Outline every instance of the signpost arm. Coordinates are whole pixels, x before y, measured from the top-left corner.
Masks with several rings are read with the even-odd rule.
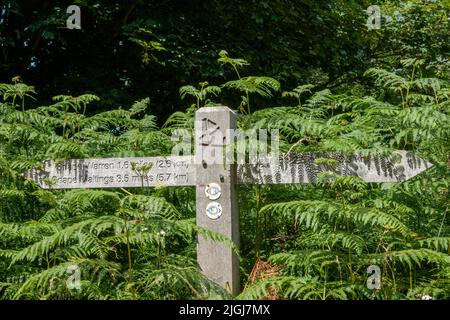
[[[225,163],[225,146],[232,143],[233,135],[229,133],[236,128],[236,115],[227,107],[209,107],[201,108],[196,112],[195,123],[195,147],[196,185],[196,218],[198,226],[223,234],[239,246],[239,221],[237,192],[236,163]],[[229,246],[209,240],[199,235],[197,247],[197,257],[199,266],[206,276],[226,289],[235,296],[240,291],[239,276],[239,262],[238,257]]]

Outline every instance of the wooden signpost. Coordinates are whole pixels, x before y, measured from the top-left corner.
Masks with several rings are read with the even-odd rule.
[[[187,156],[88,159],[68,160],[61,163],[50,161],[44,162],[42,167],[31,170],[25,175],[46,189],[151,187],[158,186],[196,186],[196,221],[199,226],[218,232],[226,236],[239,246],[239,216],[237,204],[237,184],[275,184],[316,183],[319,172],[330,171],[346,176],[358,176],[368,182],[395,182],[407,180],[431,167],[431,163],[423,160],[406,151],[398,151],[388,156],[362,157],[358,155],[346,156],[340,154],[328,153],[287,154],[281,156],[259,155],[256,163],[237,163],[224,160],[227,155],[225,150],[232,144],[236,136],[231,134],[236,127],[236,115],[227,107],[199,108],[195,117],[195,156]],[[206,276],[225,288],[233,294],[239,294],[239,259],[231,248],[223,244],[212,242],[199,236],[197,248],[197,256],[199,267]],[[329,162],[319,161],[324,158],[337,160]]]

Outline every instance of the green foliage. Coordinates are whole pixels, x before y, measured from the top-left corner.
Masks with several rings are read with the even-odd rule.
[[[409,181],[396,184],[369,184],[356,177],[343,177],[327,172],[322,174],[317,185],[242,187],[240,202],[243,266],[250,272],[255,258],[265,258],[281,268],[281,275],[248,285],[239,297],[245,299],[262,299],[276,291],[278,298],[295,299],[416,299],[427,293],[437,299],[447,299],[450,295],[448,284],[449,252],[448,187],[450,180],[448,165],[450,130],[448,81],[434,77],[422,77],[425,64],[417,59],[405,59],[401,70],[394,71],[378,68],[369,68],[365,74],[370,83],[362,89],[363,94],[353,95],[351,91],[336,94],[328,89],[313,92],[314,85],[301,85],[282,96],[297,98],[297,105],[263,109],[250,114],[246,112],[239,116],[239,127],[246,129],[266,128],[279,130],[281,134],[280,146],[283,152],[339,152],[352,154],[358,152],[366,156],[388,153],[396,149],[410,150],[435,164],[434,168]],[[382,271],[382,289],[373,291],[366,288],[367,268],[375,263]],[[192,112],[182,113],[184,120],[177,127],[191,128]],[[335,165],[337,161],[324,158],[316,160],[317,164]],[[310,97],[300,101],[307,92]]]
[[[228,297],[227,293],[204,277],[196,267],[195,243],[197,234],[235,247],[229,240],[218,234],[197,227],[193,218],[195,210],[182,211],[183,206],[176,206],[171,202],[191,203],[193,197],[182,189],[175,189],[172,196],[165,196],[162,189],[151,190],[142,188],[132,193],[124,189],[111,191],[97,190],[52,191],[42,190],[21,175],[28,169],[39,166],[39,161],[47,159],[58,160],[91,156],[99,157],[133,155],[167,155],[173,145],[169,136],[158,130],[155,117],[145,113],[150,101],[146,99],[135,102],[129,110],[118,109],[87,116],[86,109],[99,98],[87,94],[78,97],[56,96],[54,104],[27,110],[17,110],[11,95],[6,95],[1,105],[3,114],[0,120],[0,235],[2,239],[0,246],[0,298],[7,299],[165,299]],[[66,281],[74,269],[81,270],[80,290],[67,287]],[[15,85],[2,85],[5,90],[16,90]],[[136,171],[149,169],[136,167]]]
[[[79,32],[61,32],[65,2],[48,8],[33,0],[19,6],[16,0],[0,6],[1,58],[0,108],[0,299],[195,299],[230,298],[229,294],[200,274],[196,261],[196,238],[198,234],[235,248],[228,238],[195,226],[195,193],[192,187],[94,190],[43,190],[22,175],[48,158],[57,161],[71,158],[169,155],[173,146],[172,133],[192,133],[196,108],[225,104],[238,111],[239,129],[277,129],[280,133],[280,148],[282,153],[319,152],[359,153],[368,157],[400,149],[410,151],[435,166],[407,182],[369,184],[356,177],[343,177],[331,172],[322,173],[317,184],[302,185],[240,186],[239,201],[241,224],[241,274],[243,291],[237,299],[263,299],[273,295],[281,299],[420,299],[425,294],[437,299],[450,299],[450,234],[449,203],[450,107],[448,19],[448,1],[381,1],[382,23],[380,30],[367,30],[365,10],[371,2],[301,0],[293,7],[284,1],[178,2],[139,1],[117,4],[99,0],[96,6],[81,6],[93,23],[83,25]],[[257,281],[247,280],[256,260],[271,262],[280,271]],[[367,268],[374,264],[381,268],[381,289],[367,289]],[[73,267],[80,269],[80,290],[66,286]],[[332,168],[338,161],[321,157],[316,163]],[[134,167],[141,174],[150,168]]]
[[[206,99],[207,95],[212,95],[216,96],[221,93],[221,88],[217,86],[208,86],[208,82],[201,82],[199,83],[200,87],[200,90],[190,85],[181,87],[179,91],[182,99],[189,95],[195,97],[197,100],[196,108],[200,108],[200,102],[207,100]]]

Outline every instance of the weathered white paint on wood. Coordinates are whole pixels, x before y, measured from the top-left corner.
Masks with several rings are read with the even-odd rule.
[[[29,171],[26,176],[32,179],[44,189],[100,188],[174,186],[196,186],[196,178],[194,160],[194,156],[172,156],[170,157],[112,158],[68,160],[58,163],[51,161],[45,161],[42,168]],[[335,153],[316,153],[294,154],[280,157],[277,163],[272,157],[260,157],[257,164],[237,164],[237,184],[273,184],[316,183],[319,172],[330,171],[345,176],[357,176],[368,182],[399,182],[408,180],[434,165],[420,158],[407,151],[397,151],[389,156],[374,155],[366,158],[357,155],[347,156]],[[132,163],[136,163],[137,170],[140,166],[151,163],[152,167],[146,174],[132,169]],[[317,159],[333,159],[337,161],[336,165],[316,164]],[[54,180],[54,184],[46,184],[50,180]]]
[[[238,177],[238,183],[243,184],[283,184],[306,183],[316,183],[318,178],[318,174],[325,171],[334,172],[343,176],[357,176],[368,182],[395,182],[406,181],[433,166],[432,164],[415,156],[411,152],[405,151],[397,151],[388,156],[380,155],[374,155],[367,157],[362,157],[358,155],[347,156],[335,153],[315,153],[293,154],[281,157],[277,163],[272,157],[260,157],[257,164],[246,164],[238,165],[237,173]],[[332,159],[337,160],[332,164],[326,164],[326,159]]]
[[[30,170],[25,176],[34,180],[44,189],[100,188],[138,187],[163,186],[186,186],[195,184],[195,172],[192,162],[192,156],[173,156],[171,157],[147,157],[125,158],[112,158],[90,159],[67,160],[59,163],[52,161],[45,161],[42,168]],[[147,171],[143,170],[147,165]],[[48,181],[52,181],[49,185]]]

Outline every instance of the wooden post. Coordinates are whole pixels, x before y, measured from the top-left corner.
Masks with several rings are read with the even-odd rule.
[[[236,129],[236,114],[227,107],[213,107],[201,108],[196,112],[195,123],[195,155],[196,177],[196,213],[197,225],[222,234],[226,236],[239,246],[239,221],[237,192],[236,163],[225,163],[225,146],[232,143],[233,135],[230,131]],[[239,262],[238,257],[229,246],[208,240],[199,235],[197,247],[197,257],[199,266],[206,276],[229,291],[234,295],[238,294],[240,290],[239,275]]]

